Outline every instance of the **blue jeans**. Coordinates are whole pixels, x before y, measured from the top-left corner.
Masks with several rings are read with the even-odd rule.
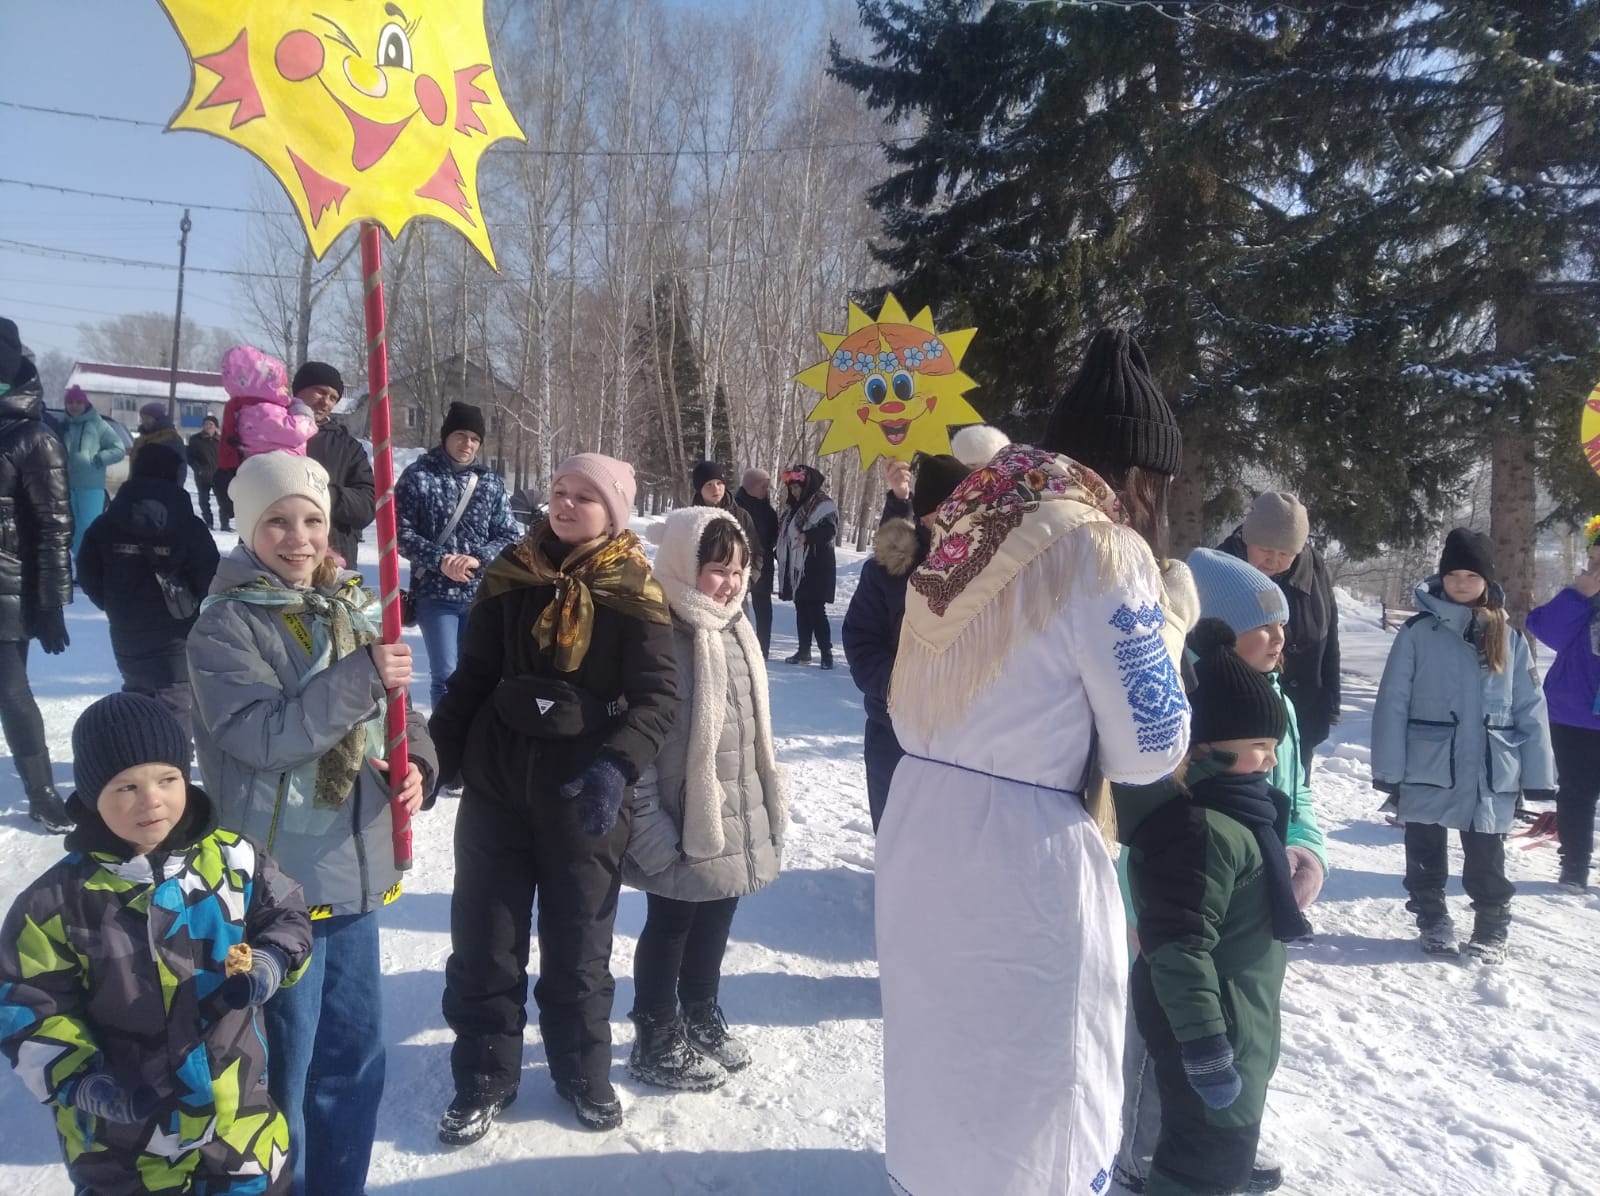
[[[294,1175],[293,1196],[305,1196],[307,1174],[316,1174],[316,1196],[363,1196],[385,1079],[380,990],[379,926],[376,912],[313,921],[314,949],[306,971],[294,986],[281,990],[264,1007],[269,1046],[269,1092],[288,1120]]]
[[[422,596],[416,598],[417,625],[422,634],[429,664],[431,705],[436,706],[446,691],[447,681],[456,668],[465,634],[471,602],[459,603]]]

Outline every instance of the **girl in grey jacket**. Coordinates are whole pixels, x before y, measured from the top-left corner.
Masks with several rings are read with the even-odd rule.
[[[1394,802],[1405,828],[1407,909],[1416,917],[1423,949],[1430,954],[1457,954],[1456,934],[1445,902],[1448,829],[1459,830],[1465,859],[1462,879],[1474,911],[1474,929],[1463,953],[1483,963],[1497,963],[1504,959],[1514,888],[1505,875],[1504,839],[1512,824],[1518,793],[1549,792],[1554,786],[1554,768],[1544,696],[1532,672],[1531,656],[1525,637],[1509,629],[1487,536],[1458,528],[1448,535],[1437,575],[1415,588],[1418,613],[1397,635],[1386,664],[1373,715],[1371,765],[1374,785]]]
[[[672,612],[679,712],[660,754],[638,783],[624,879],[647,894],[648,916],[636,949],[634,1022],[638,1030],[628,1067],[637,1080],[664,1087],[709,1091],[750,1062],[747,1048],[729,1033],[718,1002],[721,965],[738,899],[769,884],[778,875],[787,816],[784,778],[774,754],[764,656],[741,605],[750,574],[751,552],[737,521],[720,508],[691,507],[667,517],[654,569]]]
[[[341,570],[329,547],[330,489],[324,468],[310,458],[275,452],[247,458],[230,484],[241,544],[222,561],[187,645],[195,703],[195,738],[201,770],[225,826],[258,838],[286,872],[301,883],[312,920],[314,949],[306,974],[266,1010],[269,1090],[288,1120],[297,1196],[312,1172],[318,1196],[362,1196],[384,1083],[377,909],[398,897],[400,876],[393,863],[384,727],[386,693],[411,681],[411,648],[380,643],[378,602],[357,575]],[[412,765],[397,795],[415,813],[432,787],[437,765],[424,722],[414,715],[407,721]]]

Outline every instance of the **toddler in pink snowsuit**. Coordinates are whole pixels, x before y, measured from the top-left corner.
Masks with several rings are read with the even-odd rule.
[[[286,367],[279,361],[250,346],[239,345],[229,349],[224,355],[220,370],[224,388],[230,396],[228,407],[235,412],[233,435],[242,459],[276,450],[304,456],[306,442],[316,434],[317,426],[312,410],[289,393]]]

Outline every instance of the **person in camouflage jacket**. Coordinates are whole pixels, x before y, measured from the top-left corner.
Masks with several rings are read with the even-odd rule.
[[[277,1194],[288,1190],[289,1126],[268,1095],[266,1047],[257,1009],[279,985],[296,981],[309,959],[313,935],[299,889],[251,839],[219,827],[208,795],[187,782],[188,740],[165,707],[145,695],[122,693],[103,699],[87,710],[73,733],[79,791],[68,804],[77,821],[66,856],[20,894],[0,930],[0,1047],[34,1097],[51,1107],[69,1175],[78,1190],[101,1196],[161,1192]],[[158,846],[141,848],[115,833],[103,815],[107,797],[136,767],[156,761],[168,772],[177,811]],[[240,943],[252,948],[253,968],[239,972]]]

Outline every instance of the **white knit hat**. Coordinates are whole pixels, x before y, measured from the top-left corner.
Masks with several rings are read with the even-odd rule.
[[[279,500],[291,495],[304,497],[318,506],[326,519],[331,518],[331,499],[328,476],[321,464],[309,458],[278,451],[248,457],[241,465],[230,486],[229,495],[235,509],[236,527],[242,544],[250,547],[258,523],[266,510]]]

